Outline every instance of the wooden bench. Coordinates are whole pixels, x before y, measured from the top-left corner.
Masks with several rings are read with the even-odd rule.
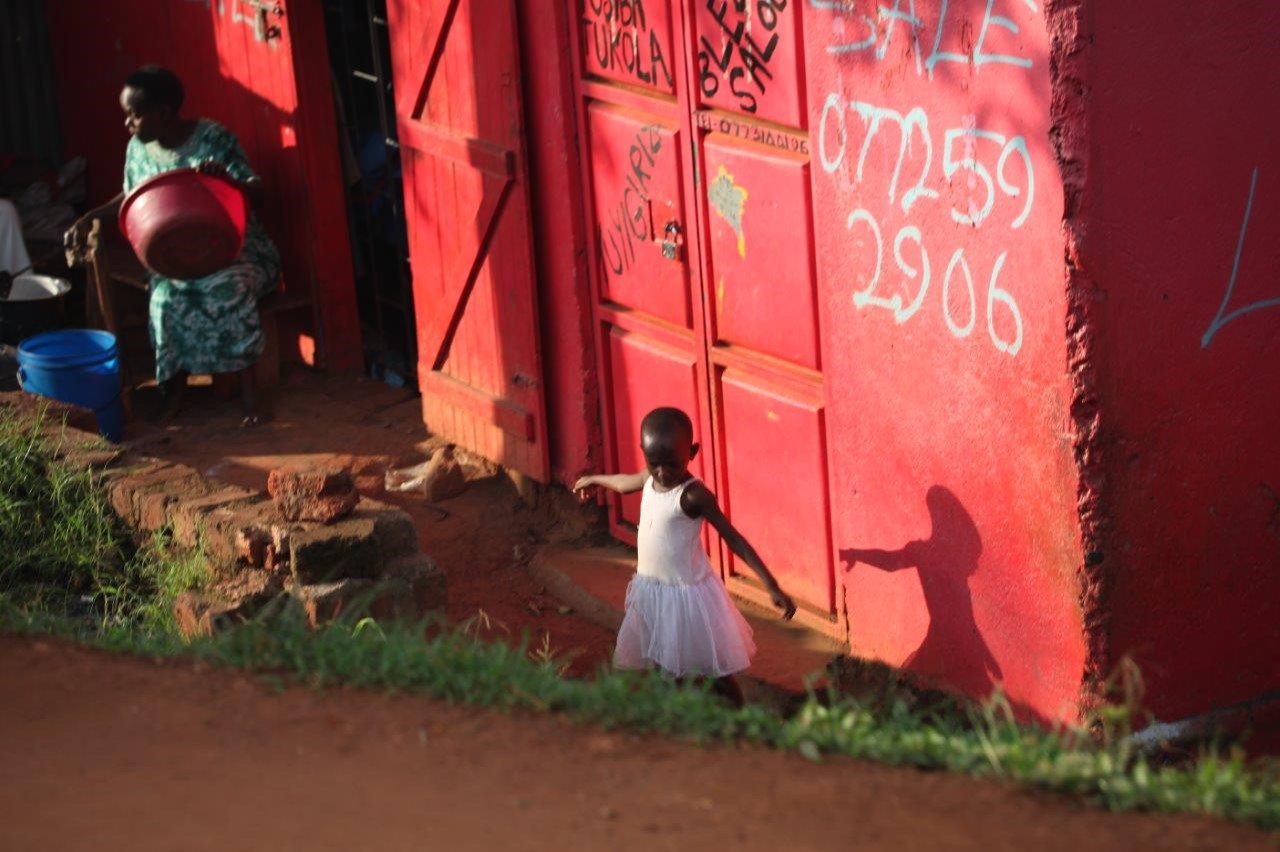
[[[120,311],[121,291],[146,298],[149,292],[149,273],[138,260],[131,247],[113,230],[104,234],[101,219],[92,223],[83,253],[67,252],[67,265],[83,264],[87,270],[88,286],[87,308],[90,324],[100,325],[116,336],[119,345],[125,413],[131,417],[131,391],[148,378],[138,367],[136,355],[130,356],[130,346],[140,338],[149,352],[150,348],[145,312],[140,321]],[[287,314],[312,307],[310,297],[288,294],[278,289],[259,303],[265,342],[263,354],[255,365],[255,382],[260,392],[268,394],[278,386],[280,373],[279,321]]]

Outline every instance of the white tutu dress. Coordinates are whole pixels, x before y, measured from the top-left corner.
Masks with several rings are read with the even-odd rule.
[[[638,573],[630,582],[626,596],[624,619],[617,640],[614,662],[619,669],[638,669],[656,666],[678,677],[696,675],[717,678],[746,669],[755,651],[751,628],[732,602],[720,578],[714,572],[700,542],[703,520],[689,518],[680,507],[681,494],[697,479],[693,478],[666,492],[657,491],[650,476],[643,488],[638,535]]]

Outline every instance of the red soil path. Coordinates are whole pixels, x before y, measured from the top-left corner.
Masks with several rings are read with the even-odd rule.
[[[796,756],[755,748],[710,748],[576,727],[553,717],[509,716],[408,697],[343,690],[321,693],[295,688],[279,693],[244,674],[181,662],[159,664],[42,641],[0,636],[0,850],[449,849],[756,849],[1029,849],[1044,850],[1275,849],[1274,839],[1255,830],[1202,818],[1102,813],[1060,798],[987,782],[841,760],[816,765]]]

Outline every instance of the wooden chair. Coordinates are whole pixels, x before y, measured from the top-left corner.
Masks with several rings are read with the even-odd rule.
[[[87,269],[88,292],[86,301],[90,324],[103,327],[117,338],[123,386],[122,398],[126,419],[132,416],[132,390],[153,374],[153,367],[145,370],[143,360],[149,360],[150,352],[145,306],[149,291],[149,274],[139,261],[129,245],[113,230],[104,233],[101,220],[94,220],[82,252],[67,250],[67,266],[82,265]],[[270,394],[280,383],[280,321],[287,314],[312,307],[310,297],[284,293],[278,289],[259,304],[265,342],[264,352],[255,366],[255,383],[262,394]],[[129,310],[125,302],[132,302],[133,311]],[[142,312],[135,310],[138,304],[142,304]]]

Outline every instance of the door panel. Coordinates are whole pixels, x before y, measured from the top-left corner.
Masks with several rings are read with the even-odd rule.
[[[644,415],[658,406],[676,406],[687,412],[695,424],[695,442],[707,443],[701,427],[706,406],[704,388],[698,361],[685,347],[667,345],[646,335],[633,333],[614,327],[610,332],[608,353],[610,368],[612,415],[616,431],[618,469],[631,472],[643,469],[645,465],[640,449],[639,424]],[[638,523],[640,494],[622,497],[619,521],[633,530]],[[707,470],[700,455],[691,467],[696,476],[705,477]]]
[[[805,120],[798,6],[803,0],[692,0],[695,7],[697,92],[700,104],[786,125],[803,127]]]
[[[677,77],[680,72],[680,55],[673,49],[671,8],[664,0],[581,0],[580,19],[583,30],[583,62],[588,73],[600,78],[669,94],[675,94]]]
[[[719,374],[726,476],[724,501],[735,525],[746,534],[766,564],[771,566],[789,593],[825,613],[834,605],[830,557],[828,553],[828,508],[826,498],[826,460],[821,399],[806,400],[760,385],[752,370],[726,369]],[[749,575],[749,569],[738,570],[735,557],[726,553],[735,574]]]
[[[740,345],[810,369],[817,369],[819,356],[811,242],[792,238],[809,219],[809,170],[807,160],[799,155],[779,154],[715,135],[708,138],[704,146],[708,184],[710,279],[713,283],[717,342]]]
[[[578,80],[590,207],[588,218],[597,231],[592,251],[606,434],[613,470],[640,470],[637,425],[648,409],[676,404],[690,413],[704,450],[696,472],[717,492],[731,519],[761,553],[782,584],[803,604],[806,619],[835,631],[835,580],[830,542],[822,380],[815,291],[808,149],[797,0],[576,0],[580,18]],[[607,19],[621,28],[621,44],[657,38],[674,73],[671,87],[620,72],[616,58],[596,55],[597,21]],[[713,562],[741,595],[760,596],[759,587],[738,575],[733,557],[713,535],[706,536]],[[639,500],[613,502],[614,533],[631,539]],[[678,245],[663,248],[667,221],[679,224]],[[669,21],[671,52],[660,38]]]
[[[531,229],[528,200],[514,0],[392,0],[388,3],[399,137],[402,146],[406,213],[418,328],[419,382],[427,428],[542,481],[549,476]]]
[[[598,216],[597,240],[603,264],[602,297],[618,305],[641,311],[684,328],[692,328],[693,304],[688,266],[681,258],[665,259],[657,242],[668,222],[677,222],[682,238],[688,219],[684,209],[680,157],[683,135],[678,127],[664,126],[660,121],[629,110],[596,102],[590,106],[588,124],[593,149],[592,170],[594,181],[592,192]]]

